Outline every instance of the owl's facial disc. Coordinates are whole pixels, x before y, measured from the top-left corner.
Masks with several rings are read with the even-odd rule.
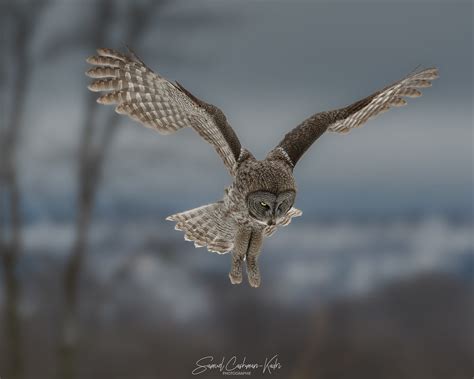
[[[247,197],[247,204],[250,216],[262,223],[268,225],[275,225],[279,219],[285,215],[291,208],[295,199],[295,191],[287,191],[276,194],[264,191],[257,191],[249,194]]]

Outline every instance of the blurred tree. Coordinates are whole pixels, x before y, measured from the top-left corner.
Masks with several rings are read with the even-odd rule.
[[[2,45],[1,64],[2,88],[2,122],[0,126],[0,255],[3,268],[3,287],[5,292],[4,317],[4,331],[6,343],[8,350],[6,377],[16,379],[23,376],[23,358],[21,340],[19,305],[20,295],[20,281],[17,270],[17,266],[21,250],[22,232],[21,201],[21,193],[18,174],[17,154],[21,132],[25,125],[23,121],[25,104],[34,60],[30,58],[32,40],[46,4],[46,0],[1,2]],[[6,36],[12,36],[7,41]],[[4,94],[8,91],[8,97]]]
[[[113,141],[117,128],[117,119],[114,113],[110,112],[105,122],[99,122],[97,115],[97,109],[94,95],[88,92],[84,108],[78,155],[78,162],[77,181],[78,185],[77,200],[76,229],[75,239],[69,256],[66,263],[63,279],[64,297],[64,306],[60,346],[60,363],[59,374],[61,379],[75,378],[75,358],[78,345],[78,302],[80,278],[87,250],[87,243],[96,196],[98,191],[107,154]],[[95,19],[85,35],[90,37],[89,41],[91,49],[118,43],[108,38],[110,31],[118,23],[126,31],[124,41],[131,46],[135,45],[146,29],[158,9],[165,4],[166,0],[156,1],[146,0],[130,2],[124,2],[108,0],[101,0],[96,3]]]

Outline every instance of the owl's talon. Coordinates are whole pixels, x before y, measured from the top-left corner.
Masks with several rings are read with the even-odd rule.
[[[247,276],[250,286],[256,288],[260,286],[261,282],[261,277],[259,268],[257,262],[256,258],[254,255],[253,257],[247,256]]]
[[[234,275],[231,273],[229,273],[229,278],[232,284],[240,284],[242,281],[242,274],[238,275]]]
[[[256,288],[258,288],[259,287],[261,283],[261,280],[260,276],[250,276],[249,274],[248,279],[248,281],[251,287]]]

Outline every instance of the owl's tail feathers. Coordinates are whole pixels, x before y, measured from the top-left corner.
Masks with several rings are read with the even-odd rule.
[[[235,226],[231,218],[226,216],[223,202],[219,202],[207,205],[172,215],[165,219],[176,222],[175,229],[185,232],[185,240],[194,242],[195,247],[201,247],[206,246],[209,251],[221,254],[228,253],[233,249],[235,233]]]

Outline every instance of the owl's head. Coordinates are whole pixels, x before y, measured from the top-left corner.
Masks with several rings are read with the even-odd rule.
[[[251,159],[242,166],[236,178],[236,183],[238,187],[246,196],[246,205],[250,216],[258,221],[267,225],[275,225],[292,207],[295,200],[296,192],[295,184],[291,168],[285,163],[281,161],[268,159],[261,161]]]
[[[275,225],[280,218],[286,215],[287,212],[292,208],[295,198],[296,192],[292,190],[288,190],[280,193],[274,193],[266,191],[258,191],[247,194],[247,205],[250,216],[258,221],[267,225]]]

